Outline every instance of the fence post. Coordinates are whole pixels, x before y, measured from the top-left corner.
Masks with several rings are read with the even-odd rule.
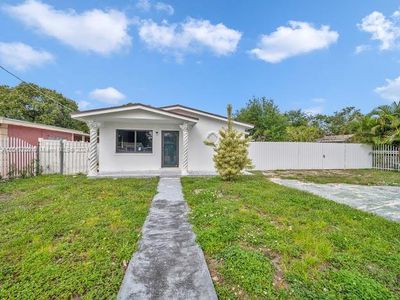
[[[41,138],[39,138],[38,141],[36,148],[36,152],[35,169],[35,174],[37,177],[40,173],[40,152]]]
[[[60,141],[60,174],[63,174],[64,172],[64,153],[63,149],[64,147],[64,143],[62,139]]]

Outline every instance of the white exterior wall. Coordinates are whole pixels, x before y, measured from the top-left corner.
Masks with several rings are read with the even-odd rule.
[[[372,167],[372,147],[368,145],[360,144],[318,143],[286,142],[250,142],[249,155],[253,162],[255,170],[299,169],[359,169]]]
[[[105,123],[100,127],[99,160],[99,173],[118,172],[127,172],[141,170],[160,170],[161,166],[161,131],[166,130],[179,131],[179,163],[181,166],[182,152],[182,135],[179,126],[171,124],[170,125],[156,124],[151,125],[139,124],[135,125],[133,120],[132,124],[124,122],[125,123]],[[116,129],[132,129],[153,130],[153,153],[116,153]]]
[[[128,172],[150,170],[161,170],[161,156],[162,152],[161,147],[161,130],[170,130],[179,131],[179,167],[182,167],[182,132],[177,124],[151,124],[150,120],[148,126],[142,122],[136,124],[134,119],[132,123],[124,122],[103,122],[99,130],[99,173]],[[222,126],[226,126],[226,122],[202,116],[195,116],[199,118],[198,122],[189,129],[189,137],[188,166],[188,171],[215,171],[214,163],[212,159],[213,151],[211,147],[204,144],[204,141],[211,132],[218,133]],[[116,129],[132,129],[153,130],[153,153],[116,153]],[[233,125],[236,129],[244,131],[244,127]]]
[[[221,128],[227,126],[226,122],[207,117],[196,115],[199,119],[196,125],[191,128],[189,135],[189,165],[188,167],[189,171],[214,171],[213,152],[212,147],[205,145],[204,142],[209,134],[213,132],[217,134]],[[236,129],[244,132],[245,128],[241,126],[235,125],[234,126]]]

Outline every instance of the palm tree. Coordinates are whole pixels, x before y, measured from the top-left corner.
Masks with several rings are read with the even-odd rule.
[[[383,105],[376,108],[369,114],[365,117],[361,125],[361,131],[363,136],[375,144],[381,144],[385,143],[394,144],[400,144],[400,101],[395,101],[389,105]]]

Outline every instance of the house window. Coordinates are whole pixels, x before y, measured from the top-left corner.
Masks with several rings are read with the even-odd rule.
[[[119,128],[116,132],[116,153],[152,153],[153,135],[152,130],[119,130]]]

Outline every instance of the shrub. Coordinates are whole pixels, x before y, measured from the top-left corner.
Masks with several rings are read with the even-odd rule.
[[[228,105],[227,109],[228,117],[227,128],[222,128],[219,132],[219,139],[216,143],[205,141],[205,144],[213,147],[215,154],[214,152],[213,160],[218,173],[225,180],[231,180],[241,173],[243,169],[252,167],[251,161],[248,156],[248,146],[250,139],[242,132],[240,132],[233,127],[232,116],[232,106]]]

